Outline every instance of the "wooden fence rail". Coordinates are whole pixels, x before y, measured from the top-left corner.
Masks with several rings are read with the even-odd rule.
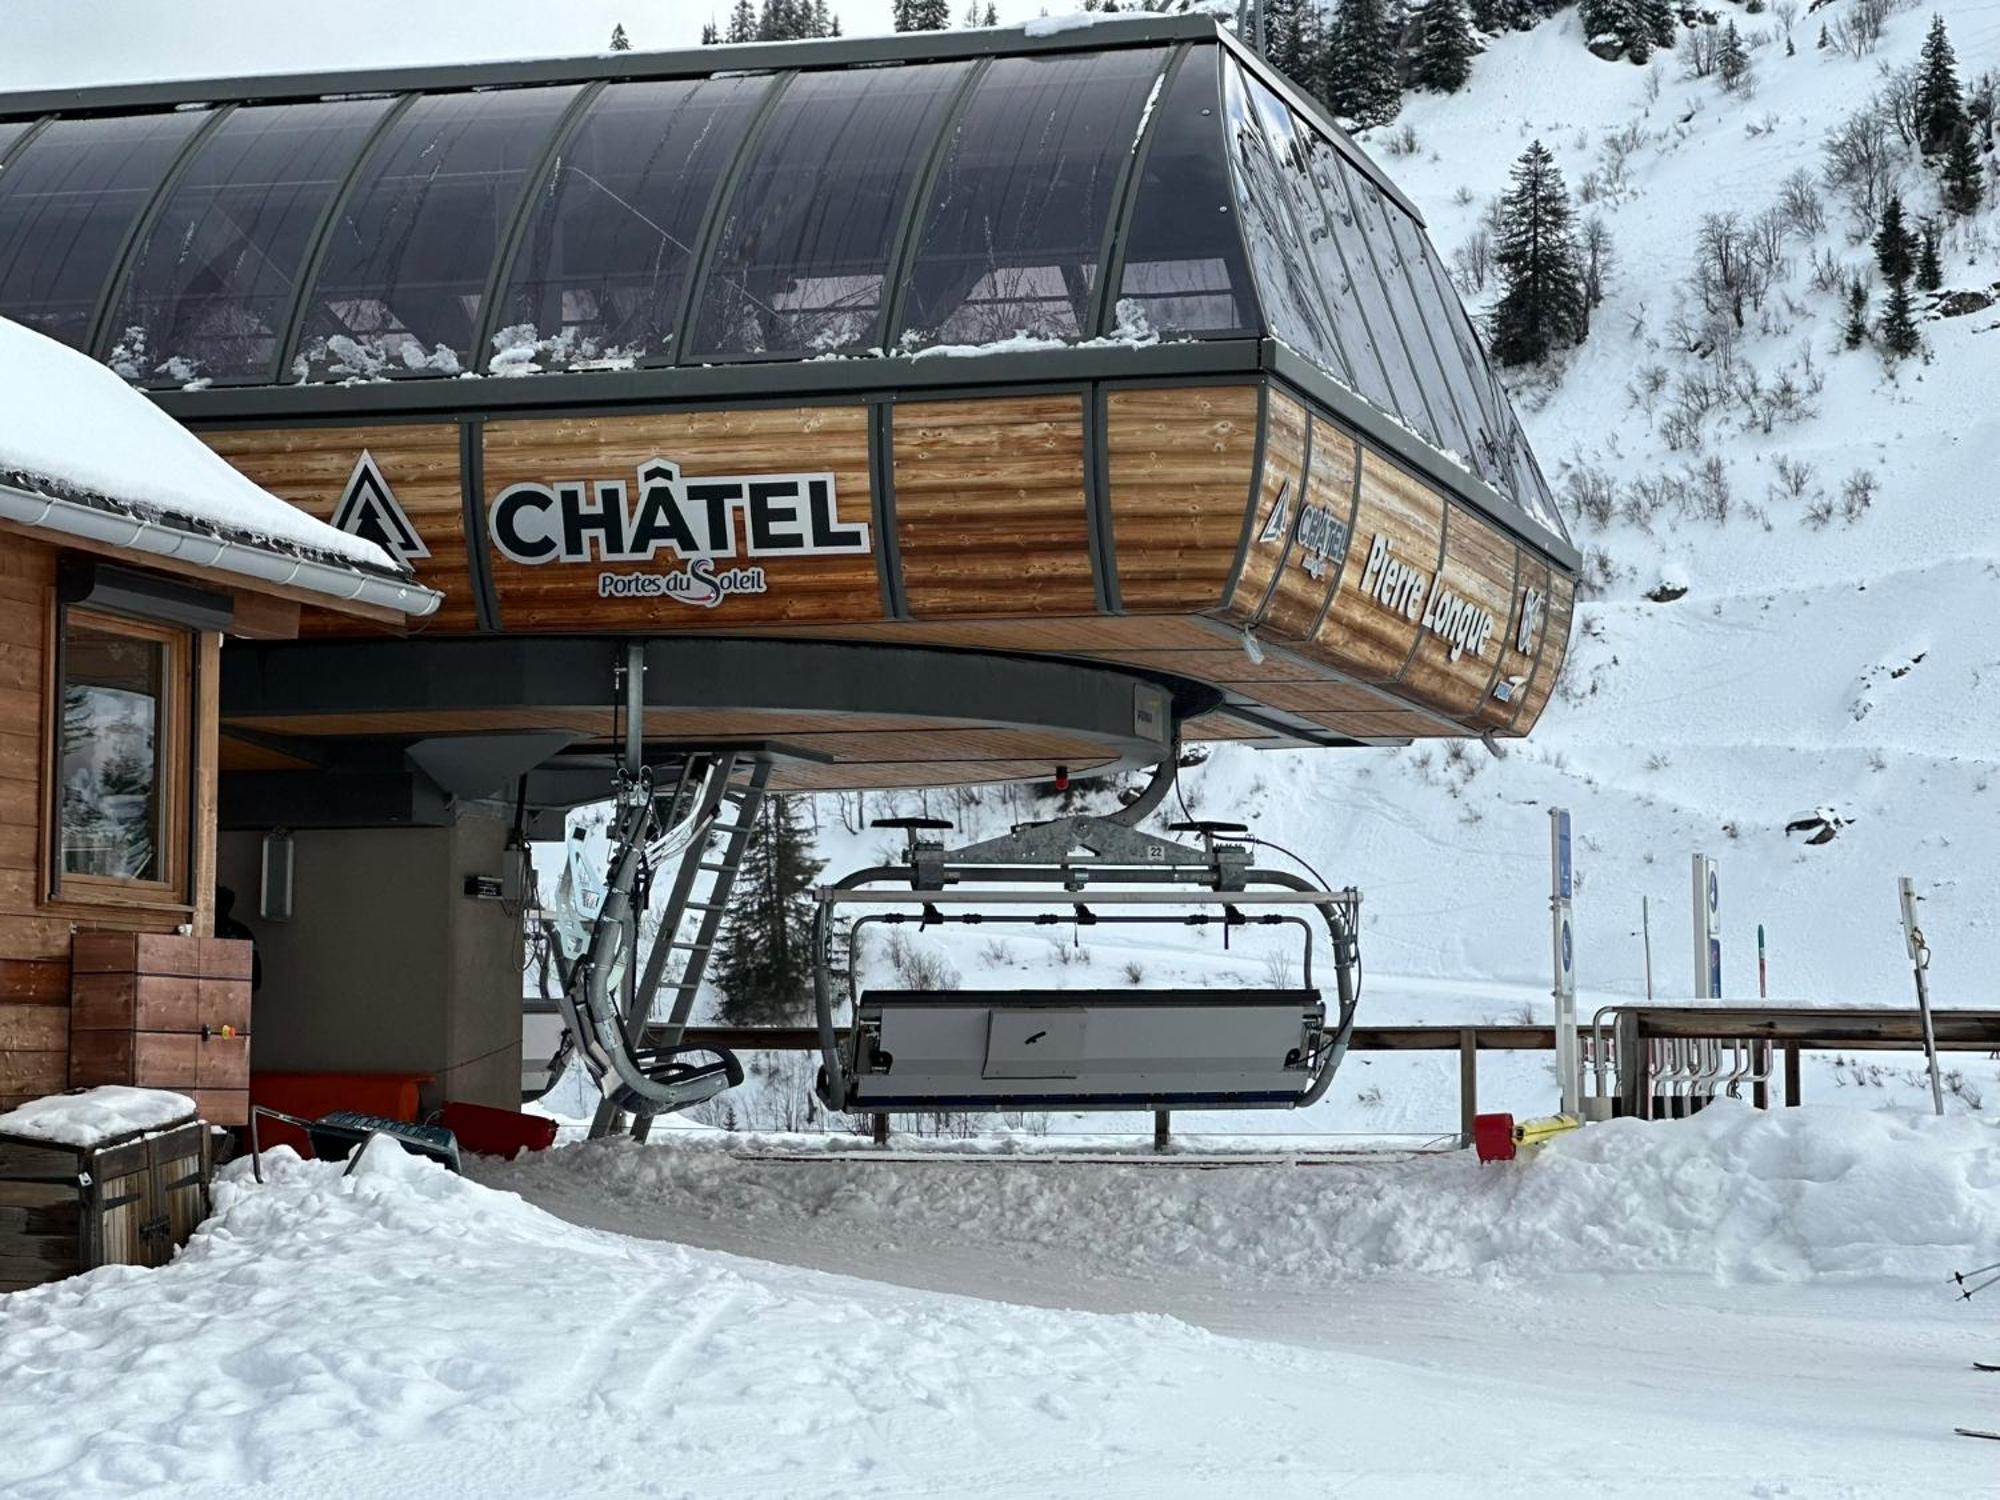
[[[1806,1051],[1914,1050],[1922,1046],[1921,1024],[1914,1010],[1856,1007],[1634,1006],[1618,1007],[1621,1033],[1638,1041],[1667,1037],[1770,1041],[1783,1049],[1786,1104],[1800,1103],[1800,1057]],[[1355,1026],[1349,1050],[1353,1052],[1458,1052],[1461,1134],[1469,1141],[1478,1107],[1477,1054],[1482,1051],[1552,1051],[1556,1043],[1552,1025],[1447,1025]],[[682,1039],[686,1044],[749,1051],[813,1052],[820,1048],[819,1032],[813,1027],[710,1027],[688,1027]],[[2000,1051],[2000,1010],[1946,1009],[1932,1013],[1939,1051]]]

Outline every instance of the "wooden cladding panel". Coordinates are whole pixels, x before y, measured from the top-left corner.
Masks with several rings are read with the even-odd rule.
[[[1404,677],[1404,685],[1417,697],[1458,719],[1477,718],[1503,646],[1503,633],[1514,602],[1518,543],[1462,506],[1448,506],[1444,563],[1426,601],[1426,627]]]
[[[1552,578],[1541,652],[1512,729],[1516,735],[1525,735],[1532,729],[1546,707],[1560,673],[1568,646],[1573,615],[1575,586],[1572,578],[1557,573]]]
[[[1304,640],[1312,636],[1342,575],[1356,502],[1354,490],[1358,449],[1352,438],[1322,419],[1313,418],[1309,470],[1302,503],[1295,506],[1277,582],[1264,612],[1262,631],[1275,639]]]
[[[1056,395],[1002,399],[910,403],[894,407],[892,444],[896,519],[906,603],[913,617],[1032,616],[1091,613],[1097,605],[1090,558],[1082,395]]]
[[[1174,389],[1114,390],[1106,399],[1105,443],[1119,592],[1123,607],[1132,612],[1208,610],[1220,606],[1240,536],[1254,472],[1259,400],[1255,385]]]
[[[600,597],[600,575],[678,573],[685,561],[669,546],[647,561],[559,561],[525,565],[489,549],[502,629],[524,632],[641,629],[649,631],[718,630],[785,622],[821,623],[882,618],[872,511],[867,408],[857,405],[740,410],[682,411],[619,417],[573,417],[493,422],[484,427],[484,507],[515,484],[584,483],[594,503],[598,484],[619,483],[636,505],[639,467],[658,457],[676,465],[683,479],[832,474],[834,507],[842,528],[868,527],[867,552],[748,556],[744,517],[734,512],[736,553],[713,559],[717,571],[763,568],[766,591],[730,593],[709,608],[668,595]]]
[[[204,442],[250,479],[321,520],[332,520],[363,452],[370,454],[394,499],[431,555],[413,564],[418,581],[445,595],[436,614],[411,626],[424,632],[461,633],[478,629],[463,520],[459,427],[451,422],[411,425],[325,426],[263,430],[218,430],[199,433]],[[299,626],[303,634],[377,634],[379,628],[325,611],[307,608]]]
[[[1243,549],[1243,562],[1226,607],[1231,620],[1248,623],[1258,618],[1286,548],[1304,482],[1309,415],[1305,405],[1275,388],[1268,391],[1265,418],[1265,445],[1261,478],[1254,501],[1244,519],[1238,543]]]
[[[1509,732],[1528,686],[1547,621],[1551,570],[1545,559],[1525,548],[1518,548],[1519,572],[1508,617],[1501,632],[1499,658],[1493,684],[1474,715],[1477,726],[1483,730]],[[1524,650],[1522,640],[1522,612],[1531,594],[1537,603],[1537,618],[1530,621]]]
[[[1435,489],[1370,450],[1363,458],[1360,500],[1341,586],[1316,642],[1334,666],[1364,682],[1391,683],[1400,675],[1416,642],[1431,577],[1439,565],[1445,502]],[[1379,537],[1386,548],[1388,561],[1371,574],[1368,559]],[[1399,567],[1418,576],[1395,588]]]

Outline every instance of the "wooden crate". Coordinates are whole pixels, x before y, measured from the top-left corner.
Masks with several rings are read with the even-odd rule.
[[[234,1127],[247,1123],[252,949],[248,942],[204,937],[113,932],[79,932],[74,939],[71,985],[69,1083],[78,1087],[114,1084],[171,1089],[196,1096],[209,1122]]]
[[[209,1126],[191,1117],[186,1121],[83,1148],[0,1134],[0,1292],[18,1290],[105,1265],[157,1266],[166,1263],[208,1213],[213,1161]]]

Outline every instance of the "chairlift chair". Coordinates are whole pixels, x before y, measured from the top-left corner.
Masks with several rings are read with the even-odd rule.
[[[1253,866],[1247,830],[1240,824],[1182,822],[1171,829],[1197,838],[1187,843],[1141,832],[1133,825],[1160,799],[1158,782],[1138,804],[1111,818],[1073,816],[1019,827],[1003,837],[951,851],[924,836],[950,826],[937,819],[877,819],[908,836],[904,863],[867,868],[819,891],[815,931],[815,999],[822,1054],[818,1093],[830,1109],[856,1112],[1057,1108],[1071,1111],[1302,1108],[1323,1098],[1349,1042],[1356,1005],[1358,892],[1328,890],[1290,871]],[[857,959],[849,961],[854,1022],[843,1037],[836,1023],[838,949],[872,924],[954,924],[1222,926],[1298,926],[1305,940],[1304,987],[1268,989],[942,991],[861,987]],[[1330,938],[1338,991],[1332,1024],[1312,977],[1315,911]]]

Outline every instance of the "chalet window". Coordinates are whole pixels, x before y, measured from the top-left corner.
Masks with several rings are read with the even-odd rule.
[[[188,774],[193,743],[191,696],[193,633],[187,629],[68,608],[60,618],[59,685],[55,732],[54,893],[59,899],[182,902],[188,898]]]

